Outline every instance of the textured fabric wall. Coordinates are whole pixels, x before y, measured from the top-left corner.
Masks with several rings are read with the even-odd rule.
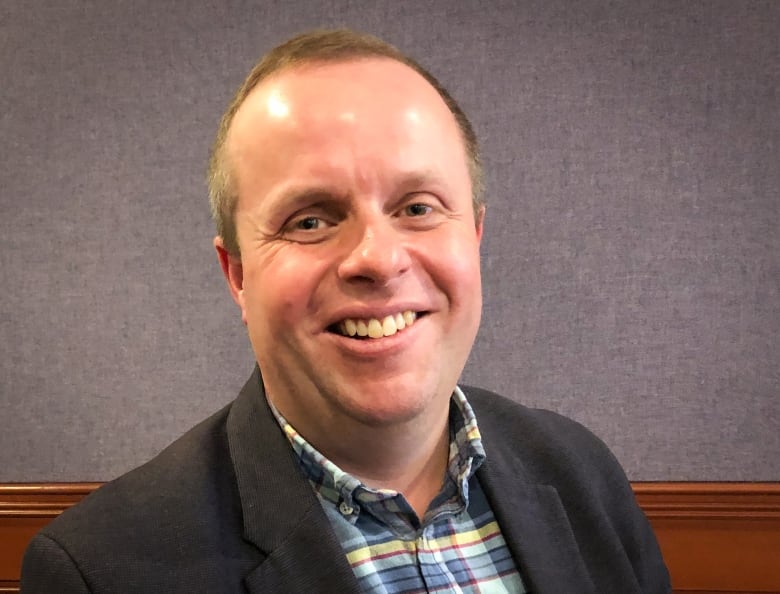
[[[485,295],[483,326],[464,379],[529,404],[558,410],[587,424],[610,445],[635,480],[780,480],[780,112],[778,99],[780,2],[680,2],[458,1],[198,2],[31,0],[0,3],[0,236],[2,243],[0,310],[0,481],[106,480],[150,457],[195,422],[231,399],[251,369],[252,359],[242,325],[224,286],[212,249],[203,171],[218,118],[235,88],[258,55],[291,34],[315,26],[347,25],[381,35],[423,61],[448,85],[472,117],[483,143],[490,204],[483,252]]]

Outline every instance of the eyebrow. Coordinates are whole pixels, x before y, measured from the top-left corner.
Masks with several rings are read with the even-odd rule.
[[[401,183],[399,185],[404,191],[409,190],[423,186],[434,186],[438,188],[446,186],[446,179],[441,176],[440,174],[429,169],[411,172],[403,176]]]
[[[327,201],[339,200],[343,198],[343,194],[325,186],[292,185],[270,198],[266,208],[272,211],[276,211],[280,209],[287,211],[295,211],[306,206]]]

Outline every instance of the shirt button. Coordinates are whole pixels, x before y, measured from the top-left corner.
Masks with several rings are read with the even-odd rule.
[[[346,501],[342,501],[339,505],[339,510],[343,515],[348,516],[352,514],[354,510],[350,505],[348,505]]]

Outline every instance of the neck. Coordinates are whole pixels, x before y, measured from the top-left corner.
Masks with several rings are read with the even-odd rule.
[[[331,419],[326,423],[310,423],[311,417],[296,419],[287,416],[284,410],[279,410],[307,441],[330,460],[371,488],[395,490],[403,494],[419,518],[423,517],[430,503],[440,491],[446,471],[449,454],[449,399],[437,408],[403,423],[379,427],[358,422],[353,419]],[[336,434],[325,427],[340,427]]]
[[[446,471],[449,454],[449,439],[448,416],[444,414],[438,427],[427,423],[415,436],[408,430],[399,435],[384,436],[375,429],[359,440],[356,448],[339,452],[339,461],[331,457],[341,468],[360,479],[367,486],[378,489],[391,489],[402,493],[419,518],[423,517],[433,499],[440,492]]]

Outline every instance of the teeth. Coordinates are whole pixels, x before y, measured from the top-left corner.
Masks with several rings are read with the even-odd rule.
[[[362,320],[356,320],[356,331],[357,335],[363,337],[368,336],[368,328],[366,323]]]
[[[368,323],[368,336],[371,338],[379,338],[383,336],[383,330],[381,322],[376,319],[370,319]]]
[[[386,316],[382,321],[382,331],[384,336],[389,336],[394,335],[397,331],[397,327],[395,321],[394,316]]]
[[[344,331],[345,335],[351,336],[355,336],[357,332],[357,325],[355,321],[351,319],[346,319],[344,322]]]
[[[368,337],[374,339],[393,335],[414,324],[417,316],[416,312],[406,310],[393,315],[389,315],[380,320],[375,318],[367,319],[346,319],[337,326],[340,333],[345,336],[351,336]]]

